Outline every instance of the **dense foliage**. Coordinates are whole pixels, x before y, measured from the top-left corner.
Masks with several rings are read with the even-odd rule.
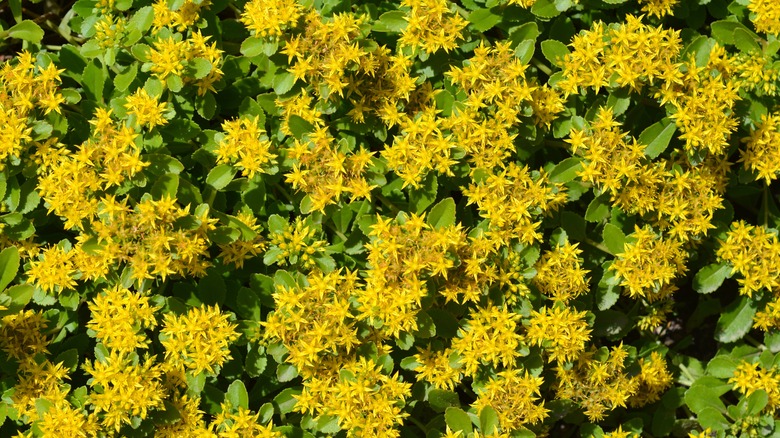
[[[780,436],[780,211],[777,206],[780,165],[779,59],[780,4],[774,0],[389,0],[40,0],[0,4],[0,309],[0,436],[353,437]]]

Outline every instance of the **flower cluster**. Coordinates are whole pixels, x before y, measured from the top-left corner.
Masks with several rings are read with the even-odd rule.
[[[264,328],[263,337],[267,342],[280,342],[289,350],[285,360],[295,366],[299,373],[308,378],[318,375],[324,362],[328,359],[350,354],[361,342],[357,333],[357,322],[352,310],[350,298],[355,295],[359,286],[356,272],[342,272],[334,271],[327,274],[316,272],[309,276],[305,287],[298,286],[290,287],[279,286],[273,296],[276,304],[275,309],[262,324]]]
[[[271,151],[272,146],[265,133],[263,127],[259,125],[258,118],[242,118],[225,122],[221,125],[225,135],[219,142],[216,153],[217,157],[217,163],[222,164],[228,163],[240,168],[243,175],[251,179],[258,173],[266,173],[276,157]]]
[[[487,406],[493,408],[498,415],[501,428],[505,430],[515,430],[526,424],[534,424],[540,422],[547,416],[549,411],[538,401],[540,394],[540,388],[543,382],[541,377],[533,376],[516,369],[499,372],[497,378],[491,378],[482,390],[478,392],[478,397],[474,404],[478,411]]]
[[[735,390],[742,394],[749,395],[758,390],[762,390],[766,392],[768,397],[768,402],[767,409],[774,410],[780,408],[780,375],[776,367],[768,367],[768,369],[760,364],[747,361],[742,361],[736,368],[728,383],[732,384]]]
[[[780,295],[777,177],[780,173],[778,9],[771,1],[638,0],[634,2],[401,0],[372,2],[280,0],[110,0],[11,4],[0,30],[5,51],[23,49],[0,68],[0,435],[111,437],[441,436],[466,438],[569,434],[613,437],[682,435],[753,436],[778,434]]]
[[[772,114],[762,115],[760,123],[755,130],[751,130],[750,136],[746,138],[746,144],[745,148],[741,153],[740,161],[744,163],[744,167],[756,173],[758,179],[763,179],[767,185],[777,178],[780,171],[780,133],[777,128],[780,128],[780,115]]]
[[[545,253],[536,264],[537,275],[533,278],[533,282],[539,290],[549,298],[555,301],[568,302],[589,290],[588,279],[587,275],[589,271],[582,268],[581,250],[578,245],[567,242],[563,245],[559,245],[552,250]]]
[[[44,115],[53,111],[59,113],[60,107],[65,100],[59,90],[61,70],[52,62],[45,66],[38,64],[30,52],[21,52],[14,63],[5,62],[0,70],[0,172],[4,169],[9,160],[19,160],[22,156],[22,151],[32,143],[32,122],[38,118],[38,114]]]
[[[774,2],[770,0],[752,0],[747,5],[748,10],[755,15],[751,19],[756,28],[756,30],[763,33],[776,35],[780,34],[780,7]]]
[[[468,204],[477,204],[480,216],[491,221],[487,233],[492,240],[503,245],[518,241],[527,244],[533,243],[542,237],[538,230],[540,223],[535,221],[545,214],[555,211],[568,200],[564,184],[550,183],[544,171],[532,172],[513,163],[505,169],[494,174],[489,174],[487,178],[469,186],[464,192],[468,199]]]
[[[293,165],[291,170],[286,176],[286,181],[290,183],[293,188],[307,193],[311,201],[313,211],[323,211],[327,205],[334,204],[345,194],[349,194],[351,202],[360,199],[370,199],[371,190],[376,186],[370,184],[366,178],[366,174],[372,163],[372,153],[362,147],[358,151],[347,153],[342,150],[325,128],[315,130],[308,137],[308,141],[296,141],[294,146],[287,151],[287,156],[296,161]]]
[[[718,258],[732,266],[732,273],[738,273],[743,277],[738,279],[741,294],[749,296],[762,289],[774,289],[780,286],[780,281],[778,261],[776,256],[780,250],[780,242],[777,235],[764,227],[750,225],[743,221],[737,221],[732,224],[730,229],[717,251]]]
[[[669,285],[674,278],[684,273],[687,255],[679,241],[671,238],[660,238],[650,227],[637,228],[629,237],[633,242],[625,243],[623,253],[617,254],[617,258],[610,268],[616,273],[629,296],[636,298],[641,297],[651,301],[655,301],[663,297],[663,287]]]
[[[399,47],[411,47],[414,52],[421,49],[426,53],[431,54],[441,49],[449,51],[457,47],[456,41],[460,39],[460,33],[467,23],[464,19],[450,10],[449,1],[445,0],[401,0],[401,6],[410,9],[405,19],[408,23],[404,29],[399,40]]]
[[[283,35],[284,31],[296,25],[303,12],[303,6],[294,0],[273,1],[265,0],[251,0],[246,4],[240,20],[254,34],[261,37],[277,37]]]
[[[417,314],[422,306],[422,301],[429,293],[425,282],[430,278],[440,276],[446,278],[448,270],[455,266],[454,253],[463,242],[464,238],[462,228],[455,226],[435,229],[425,222],[425,216],[412,214],[403,223],[378,217],[369,234],[373,241],[365,246],[369,253],[367,259],[369,268],[366,274],[366,287],[358,296],[360,317],[383,330],[388,335],[398,336],[402,331],[413,333],[417,328]]]

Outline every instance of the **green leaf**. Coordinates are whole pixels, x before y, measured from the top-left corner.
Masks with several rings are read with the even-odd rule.
[[[295,76],[290,73],[285,71],[285,72],[279,74],[274,77],[273,86],[275,94],[281,95],[286,93],[291,90],[294,85],[296,81]]]
[[[279,382],[288,382],[294,379],[298,376],[298,372],[295,366],[285,363],[283,363],[278,365],[276,372],[277,378]]]
[[[179,182],[179,178],[178,174],[172,173],[166,173],[159,177],[152,187],[151,190],[151,194],[153,198],[158,200],[166,195],[172,198],[175,198],[178,190]]]
[[[1,171],[0,172],[0,204],[5,198],[5,197],[8,185],[5,173]]]
[[[549,178],[550,182],[557,183],[566,183],[575,179],[578,173],[582,168],[582,159],[578,157],[571,157],[561,161],[550,171]]]
[[[620,228],[608,222],[605,226],[602,233],[603,242],[609,251],[614,255],[616,255],[624,252],[624,246],[626,242],[626,236]]]
[[[74,349],[69,349],[61,353],[55,358],[54,363],[61,363],[63,367],[71,371],[75,371],[79,361],[79,354],[77,349],[73,348]]]
[[[133,0],[116,0],[113,7],[120,11],[125,11],[129,10],[132,6],[133,2]]]
[[[541,49],[544,57],[554,65],[559,67],[562,66],[565,56],[569,54],[570,52],[567,46],[561,42],[556,40],[546,40],[541,43]]]
[[[734,342],[740,339],[750,331],[757,308],[756,302],[748,297],[742,296],[730,304],[721,315],[716,325],[715,336],[716,340],[726,343]]]
[[[198,114],[202,117],[207,120],[211,120],[214,116],[216,111],[216,100],[212,92],[207,92],[202,96],[197,96],[195,100],[195,106]]]
[[[780,352],[780,332],[774,332],[776,333],[769,332],[764,333],[764,344],[768,349],[771,353],[775,354]]]
[[[613,263],[609,261],[602,264],[603,272],[602,278],[600,280],[596,292],[596,303],[599,310],[606,310],[611,308],[616,303],[619,298],[620,294],[619,280],[614,271],[607,268]]]
[[[191,60],[190,65],[193,70],[193,76],[197,79],[201,79],[205,77],[209,74],[212,69],[212,64],[207,59],[198,57]]]
[[[22,9],[21,0],[9,0],[9,6],[12,12],[13,17],[15,22],[18,23],[22,21]],[[2,425],[2,421],[0,421],[0,425]]]
[[[535,52],[535,40],[529,40],[525,40],[518,44],[515,50],[515,56],[519,58],[523,64],[527,64],[532,58]]]
[[[282,217],[276,214],[274,214],[269,217],[268,222],[268,230],[272,233],[282,233],[287,226],[288,225],[288,221]]]
[[[743,28],[739,27],[734,30],[733,37],[735,46],[741,51],[747,53],[761,53],[761,47],[755,37],[755,34]]]
[[[587,222],[600,222],[610,217],[611,210],[610,195],[605,193],[593,199],[588,206],[584,217]]]
[[[719,355],[711,359],[706,368],[707,374],[717,378],[728,379],[732,377],[736,368],[739,364],[738,360],[730,356],[724,355]]]
[[[453,391],[438,389],[432,389],[428,395],[428,402],[435,412],[442,412],[446,409],[452,407],[459,407],[460,403],[458,395]]]
[[[445,417],[446,425],[454,432],[460,431],[462,436],[468,436],[473,430],[471,419],[467,413],[458,407],[448,407],[445,411]]]
[[[8,309],[0,310],[0,316],[17,313],[22,310],[31,300],[36,287],[29,284],[23,284],[10,287],[1,293],[0,298],[0,303]]]
[[[249,37],[242,42],[240,49],[241,54],[248,57],[253,57],[258,56],[265,53],[266,49],[266,42],[264,39],[255,37]]]
[[[540,34],[538,23],[531,21],[513,29],[510,33],[509,36],[510,41],[514,44],[519,44],[522,42],[530,40],[531,41],[535,41]]]
[[[499,425],[498,416],[495,410],[491,406],[487,406],[481,409],[479,414],[480,424],[480,428],[484,436],[485,435],[492,434],[498,430]]]
[[[14,246],[9,246],[0,253],[0,291],[4,290],[9,283],[14,279],[18,271],[20,264],[20,259],[18,249]]]
[[[389,33],[399,33],[403,31],[408,24],[405,12],[398,10],[394,10],[382,14],[372,28],[373,31]]]
[[[582,240],[586,238],[586,224],[584,218],[578,214],[570,211],[563,211],[561,214],[561,226],[572,239],[577,240]]]
[[[745,26],[737,21],[723,20],[713,22],[710,26],[713,39],[714,37],[719,43],[734,45],[735,43],[735,31],[739,28],[755,39],[758,39],[758,36]]]
[[[724,280],[730,276],[731,272],[731,267],[724,263],[717,263],[705,266],[698,271],[693,280],[693,289],[700,293],[707,294],[716,291],[722,284]]]
[[[82,74],[82,83],[85,92],[90,99],[98,102],[102,102],[103,96],[103,90],[105,82],[105,77],[103,69],[98,64],[98,60],[92,60],[85,68]]]
[[[248,408],[248,394],[246,388],[244,384],[241,380],[234,380],[228,388],[226,395],[227,400],[230,402],[231,406],[236,408],[240,407],[246,409]]]
[[[477,9],[468,15],[468,21],[473,24],[474,29],[480,32],[486,31],[498,24],[502,20],[502,16],[493,12],[489,9]]]
[[[205,182],[217,190],[221,190],[232,181],[237,172],[233,167],[227,164],[222,164],[213,168],[208,174]]]
[[[255,321],[261,321],[261,301],[257,294],[251,289],[243,287],[238,292],[236,299],[236,313],[244,319]]]
[[[716,408],[707,406],[703,408],[698,412],[697,417],[702,428],[709,428],[715,431],[727,430],[729,428],[730,424],[721,412]]]
[[[551,0],[537,0],[531,8],[531,13],[541,18],[546,19],[553,18],[561,14],[562,11],[557,8],[555,3]]]
[[[648,127],[639,135],[639,142],[646,145],[645,154],[651,158],[656,158],[667,148],[676,130],[676,125],[667,118],[664,119]]]
[[[455,213],[456,209],[454,200],[450,197],[448,197],[436,204],[430,211],[427,217],[428,224],[437,229],[447,227],[455,224]]]
[[[713,377],[705,376],[696,379],[689,389],[685,392],[684,401],[693,412],[697,414],[707,408],[713,408],[720,412],[725,412],[725,405],[719,397],[732,389],[731,385]]]
[[[294,396],[300,395],[300,390],[296,390],[291,388],[287,388],[278,394],[274,399],[274,403],[278,406],[280,413],[285,414],[292,412],[293,409],[297,402]]]
[[[762,410],[767,406],[768,402],[768,395],[766,391],[762,389],[757,389],[747,397],[747,409],[746,416],[755,416],[761,413]]]
[[[304,134],[308,133],[314,130],[314,126],[310,123],[302,118],[296,115],[291,115],[288,120],[288,126],[290,131],[296,139],[301,140]]]
[[[184,84],[182,78],[177,75],[173,74],[168,76],[165,82],[167,86],[172,92],[177,93],[182,90]]]
[[[7,30],[8,35],[12,38],[21,39],[35,44],[40,43],[44,35],[44,32],[38,24],[30,20],[25,20],[17,24],[16,24]]]
[[[138,31],[139,35],[138,39],[151,28],[154,20],[154,9],[150,6],[144,6],[136,11],[128,23],[127,28],[130,30]],[[136,41],[126,41],[131,44]]]
[[[245,369],[247,373],[250,377],[257,377],[261,375],[267,367],[268,359],[266,355],[259,352],[257,348],[252,348],[247,355],[245,361]]]
[[[116,91],[123,92],[127,90],[137,75],[138,67],[138,63],[133,63],[128,67],[126,71],[115,76],[114,81],[114,86]]]
[[[438,180],[435,173],[429,173],[421,186],[410,190],[409,197],[410,206],[416,214],[420,214],[432,204],[436,200],[438,185]]]

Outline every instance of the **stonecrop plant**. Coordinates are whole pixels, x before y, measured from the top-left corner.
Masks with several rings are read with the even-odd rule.
[[[463,438],[496,437],[780,437],[780,2],[773,0],[64,0],[10,0],[0,4],[0,437],[270,437]]]

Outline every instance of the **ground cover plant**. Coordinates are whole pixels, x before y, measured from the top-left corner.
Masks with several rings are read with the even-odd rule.
[[[0,436],[37,437],[485,437],[780,436],[780,261],[778,183],[780,172],[780,112],[778,102],[780,4],[772,0],[138,0],[9,0],[0,8]]]

